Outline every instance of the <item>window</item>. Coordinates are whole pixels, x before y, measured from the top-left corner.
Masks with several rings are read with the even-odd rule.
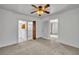
[[[50,36],[53,37],[51,36],[56,37],[57,37],[58,33],[58,19],[53,19],[55,20],[50,20]]]

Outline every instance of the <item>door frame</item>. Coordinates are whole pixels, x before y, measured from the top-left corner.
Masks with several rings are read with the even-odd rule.
[[[20,32],[21,27],[20,29],[21,26],[20,23],[21,25],[21,21],[24,22],[25,22],[26,27],[25,25],[25,32],[27,30],[27,24],[28,26],[27,21],[23,20],[19,20],[18,21],[18,43],[24,42],[22,41],[23,39],[21,41]],[[28,40],[27,36],[27,32],[24,33],[26,33],[26,39],[23,41],[27,41]]]
[[[33,21],[33,34],[32,37],[33,35],[33,40],[36,40],[36,21]]]

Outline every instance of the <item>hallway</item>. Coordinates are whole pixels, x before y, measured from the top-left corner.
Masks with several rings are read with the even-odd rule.
[[[75,55],[79,54],[79,49],[77,48],[75,48],[61,44],[57,42],[54,40],[50,41],[52,40],[48,40],[40,38],[40,39],[35,40],[31,40],[21,43],[10,46],[2,48],[0,48],[0,55],[70,55],[77,54]]]

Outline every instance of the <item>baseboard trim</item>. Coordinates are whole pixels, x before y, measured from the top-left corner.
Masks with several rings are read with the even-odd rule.
[[[36,39],[43,39],[50,40],[48,39],[43,37],[40,37]]]
[[[10,46],[17,45],[19,43],[11,43],[13,44],[9,44],[1,46],[0,47],[1,48],[2,48]]]
[[[79,48],[79,46],[74,44],[69,44],[69,43],[64,41],[56,40],[58,42],[62,44],[67,45],[72,47]]]

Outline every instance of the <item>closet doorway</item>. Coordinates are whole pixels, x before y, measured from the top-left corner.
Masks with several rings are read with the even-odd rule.
[[[35,40],[36,38],[36,21],[31,21],[33,22],[28,22],[28,40],[32,40],[31,39]]]

